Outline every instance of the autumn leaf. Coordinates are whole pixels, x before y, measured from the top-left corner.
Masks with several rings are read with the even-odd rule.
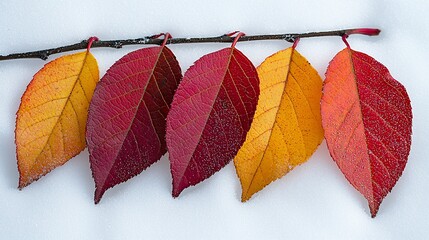
[[[28,185],[57,167],[62,165],[80,152],[86,147],[85,138],[85,129],[89,104],[99,77],[97,62],[89,51],[78,53],[61,57],[45,65],[34,77],[28,86],[21,99],[21,104],[17,113],[15,137],[19,174],[20,172],[19,185],[20,189]]]
[[[87,139],[92,173],[95,181],[96,187],[94,201],[98,203],[106,190],[137,175],[159,159],[166,152],[165,133],[165,120],[175,91],[182,77],[180,66],[171,50],[164,46],[141,49],[130,53],[119,60],[109,69],[96,88],[90,107],[87,128]]]
[[[167,118],[167,130],[166,137],[170,160],[173,183],[173,196],[177,197],[185,188],[205,180],[223,167],[233,158],[244,141],[252,120],[255,110],[259,93],[259,82],[256,70],[250,60],[234,47],[223,49],[206,55],[195,62],[186,73],[174,97],[170,112]]]
[[[317,72],[293,47],[280,51],[267,58],[257,69],[260,80],[260,87],[261,91],[252,125],[247,135],[246,140],[234,159],[234,163],[242,186],[242,201],[246,201],[254,194],[275,180],[282,177],[296,166],[304,162],[311,156],[323,139],[323,131],[321,123],[320,108],[322,81]]]
[[[405,88],[391,76],[387,68],[368,55],[346,48],[337,54],[331,62],[327,70],[321,105],[322,121],[325,132],[326,141],[331,155],[347,179],[368,201],[372,217],[375,217],[383,199],[391,190],[401,175],[405,167],[410,149],[412,117],[410,101]]]

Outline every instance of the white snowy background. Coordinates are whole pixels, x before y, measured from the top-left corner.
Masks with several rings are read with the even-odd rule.
[[[269,0],[262,1],[228,0],[203,1],[199,0],[120,1],[114,0],[74,1],[52,0],[24,1],[0,0],[0,54],[37,50],[75,43],[94,35],[104,40],[135,38],[168,31],[175,37],[218,36],[234,30],[240,30],[248,34],[259,34],[301,32],[359,27],[377,27],[383,30],[379,37],[351,36],[349,42],[353,48],[371,55],[390,69],[392,75],[406,87],[412,102],[413,122],[412,148],[406,168],[392,192],[385,198],[375,219],[371,219],[366,201],[347,181],[330,157],[324,141],[309,161],[264,189],[246,203],[240,203],[241,188],[232,163],[201,184],[186,190],[176,199],[171,198],[171,178],[167,156],[136,177],[107,191],[99,205],[93,205],[94,184],[92,179],[86,150],[79,155],[21,191],[17,189],[18,176],[14,138],[15,115],[23,92],[33,76],[46,62],[36,59],[13,60],[0,62],[0,239],[429,239],[429,143],[428,136],[429,102],[428,57],[429,25],[429,4],[426,0],[364,1],[320,0],[303,1]],[[339,37],[302,39],[297,48],[323,76],[330,59],[345,46]],[[283,41],[260,41],[237,44],[256,66],[275,52],[291,45]],[[175,45],[171,46],[181,65],[183,73],[200,56],[230,45],[214,44]],[[92,50],[99,63],[101,77],[114,62],[127,53],[143,46],[130,46],[119,50],[98,48]],[[64,54],[50,56],[51,60]]]

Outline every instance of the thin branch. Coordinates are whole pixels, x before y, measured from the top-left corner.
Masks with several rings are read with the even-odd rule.
[[[269,35],[257,35],[241,36],[237,42],[267,40],[284,40],[293,43],[296,39],[303,38],[321,37],[328,36],[346,36],[353,34],[361,34],[370,36],[374,36],[380,33],[380,29],[366,28],[358,28],[354,29],[348,29],[332,31],[311,32],[305,33],[273,34]],[[21,53],[17,53],[6,55],[0,55],[0,61],[5,60],[28,58],[39,58],[45,60],[51,55],[53,54],[77,50],[83,49],[87,48],[89,39],[81,42],[70,45],[54,48],[36,51]],[[91,48],[99,48],[103,47],[114,48],[120,48],[127,45],[140,45],[138,44],[147,45],[145,44],[160,45],[163,43],[163,39],[156,38],[160,35],[154,35],[141,38],[121,40],[103,40],[93,41]],[[227,34],[221,36],[215,37],[191,38],[171,38],[167,40],[167,44],[203,43],[226,43],[233,42],[236,37],[232,37]]]

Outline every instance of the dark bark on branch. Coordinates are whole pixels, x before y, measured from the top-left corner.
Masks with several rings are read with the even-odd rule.
[[[378,35],[381,31],[379,29],[365,28],[359,28],[355,29],[348,29],[332,31],[313,32],[303,33],[278,34],[266,35],[257,35],[241,36],[237,42],[267,40],[284,40],[292,43],[299,38],[306,38],[330,36],[347,36],[353,34],[362,34],[372,36]],[[17,53],[6,55],[0,55],[0,61],[5,60],[27,58],[39,58],[45,60],[51,55],[53,54],[77,50],[86,49],[88,45],[88,40],[81,41],[83,42],[70,45],[54,48],[36,51],[21,53]],[[93,42],[91,48],[109,47],[110,48],[120,48],[127,45],[140,45],[138,44],[147,45],[145,44],[160,45],[163,43],[163,39],[156,38],[155,35],[141,38],[121,40],[99,40]],[[201,43],[226,43],[233,42],[235,38],[227,35],[224,35],[216,37],[190,38],[171,38],[167,40],[167,44]]]

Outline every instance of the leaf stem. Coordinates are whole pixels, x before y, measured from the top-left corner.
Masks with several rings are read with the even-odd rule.
[[[295,49],[297,46],[300,40],[299,36],[298,38],[295,38],[293,44],[292,49]]]
[[[94,41],[98,41],[99,40],[98,37],[94,36],[92,37],[91,37],[87,40],[88,42],[87,47],[87,51],[89,52],[92,45]]]
[[[238,32],[238,33],[234,38],[234,40],[231,46],[231,48],[235,48],[236,44],[240,39],[242,37],[246,35],[246,34],[242,32]]]
[[[342,40],[345,44],[348,49],[350,49],[351,48],[347,40],[348,36],[348,34],[346,34],[342,36]]]
[[[353,29],[347,29],[331,31],[326,31],[302,33],[271,34],[261,35],[251,35],[232,37],[227,34],[216,37],[172,38],[168,38],[165,44],[207,43],[233,43],[237,37],[239,37],[236,42],[270,40],[284,40],[291,43],[295,42],[295,39],[331,36],[347,36],[353,34],[361,34],[371,36],[375,36],[380,33],[380,29],[368,28],[355,28]],[[103,47],[114,48],[122,48],[122,46],[131,45],[144,45],[148,44],[159,45],[163,45],[164,39],[153,38],[153,36],[146,36],[148,37],[120,40],[97,40],[91,39],[82,41],[82,42],[60,47],[42,50],[20,53],[15,53],[7,55],[0,55],[0,61],[6,60],[28,58],[38,58],[44,60],[48,59],[49,56],[53,54],[77,50],[83,49],[87,49],[89,41],[93,40],[91,48],[99,48]]]
[[[164,47],[167,43],[168,40],[172,38],[171,34],[167,32],[167,33],[164,34],[164,39],[161,46]]]

